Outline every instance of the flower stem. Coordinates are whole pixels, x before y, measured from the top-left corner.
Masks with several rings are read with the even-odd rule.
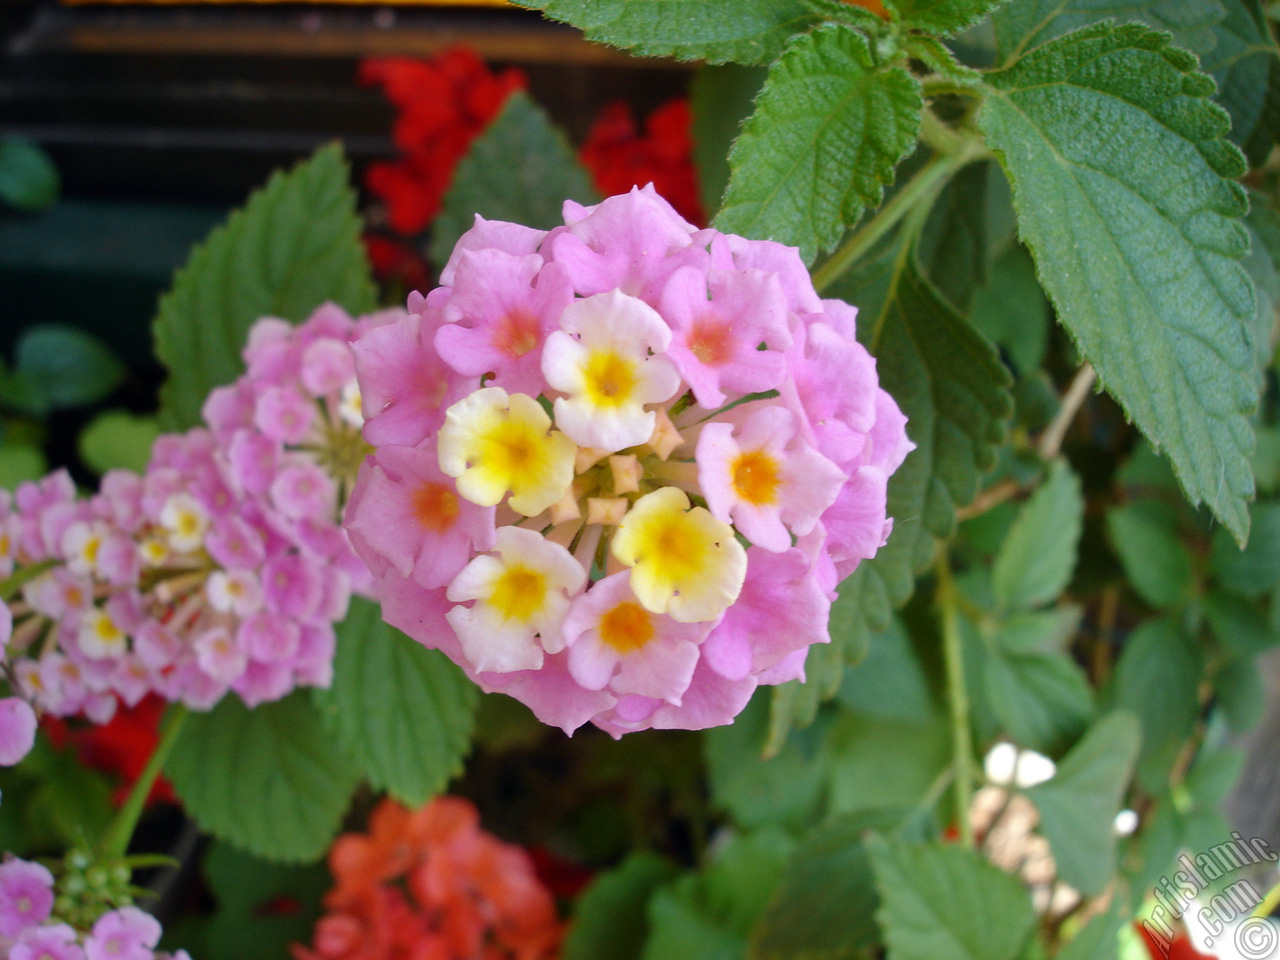
[[[179,703],[173,705],[164,719],[159,741],[146,766],[100,842],[99,851],[102,859],[109,861],[118,860],[124,857],[148,796],[180,731],[188,712],[186,705]]]
[[[966,161],[960,159],[961,154],[937,154],[909,180],[866,222],[857,228],[848,238],[812,275],[815,288],[820,292],[841,276],[882,239],[923,199],[931,202],[943,185]]]
[[[23,586],[58,565],[60,561],[51,559],[36,563],[30,566],[18,570],[0,583],[0,601],[7,602],[17,595]]]
[[[967,689],[965,682],[958,596],[951,572],[949,555],[942,549],[937,560],[937,599],[940,610],[943,644],[947,675],[947,688],[952,722],[954,783],[959,831],[962,844],[967,848],[974,848],[974,836],[970,813],[973,793],[974,769]]]

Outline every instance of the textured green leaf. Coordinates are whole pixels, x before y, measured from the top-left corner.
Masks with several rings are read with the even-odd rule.
[[[458,164],[440,212],[431,225],[430,259],[439,267],[444,267],[459,237],[473,226],[475,216],[518,223],[546,230],[563,223],[562,206],[566,198],[589,204],[599,200],[587,173],[576,158],[561,132],[553,126],[544,111],[523,93],[513,94],[500,113],[474,142]]]
[[[1280,133],[1280,52],[1270,35],[1265,14],[1258,0],[1220,0],[1227,14],[1214,25],[1215,45],[1202,55],[1202,68],[1213,77],[1218,86],[1217,101],[1225,107],[1232,117],[1231,139],[1245,150],[1254,166],[1261,165]]]
[[[1146,621],[1129,635],[1115,669],[1110,692],[1111,705],[1132,712],[1141,721],[1142,745],[1137,771],[1139,781],[1148,792],[1158,792],[1166,785],[1173,760],[1192,731],[1199,712],[1197,692],[1203,673],[1203,658],[1199,646],[1185,634],[1175,619],[1167,617]]]
[[[59,174],[49,157],[35,142],[18,137],[0,141],[0,202],[21,211],[34,212],[49,206],[57,200],[60,184]]]
[[[548,17],[572,24],[592,40],[628,49],[639,56],[672,57],[685,60],[704,59],[710,62],[766,63],[774,59],[792,34],[806,29],[813,17],[802,0],[515,0],[519,5],[541,10]]]
[[[955,33],[980,21],[990,11],[1000,5],[1003,0],[887,0],[887,5],[906,25],[930,33],[944,35]]]
[[[648,935],[647,907],[649,898],[656,889],[672,877],[675,868],[667,861],[651,853],[636,853],[628,857],[619,867],[597,877],[577,901],[571,926],[563,948],[563,960],[638,960]]]
[[[184,267],[175,274],[173,286],[160,302],[154,328],[157,354],[171,375],[161,390],[161,424],[167,429],[185,429],[198,423],[203,403],[211,389],[235,379],[243,369],[241,357],[248,329],[257,318],[269,315],[300,322],[324,301],[334,301],[355,314],[375,307],[375,291],[360,235],[362,224],[356,213],[356,196],[348,181],[348,168],[339,145],[331,145],[286,172],[277,172],[195,250]]]
[[[1084,504],[1079,480],[1064,460],[1059,459],[1050,466],[1046,479],[1022,507],[995,560],[993,572],[993,588],[997,603],[1004,608],[1033,608],[1056,598],[1068,585],[1075,567],[1083,520]]]
[[[1027,790],[1027,796],[1035,803],[1040,815],[1040,828],[1051,847],[1059,878],[1087,896],[1099,895],[1116,873],[1116,846],[1114,822],[1131,777],[1140,742],[1140,727],[1132,715],[1117,711],[1099,720],[1059,763],[1052,779]]]
[[[905,602],[913,590],[915,574],[931,562],[936,538],[948,536],[955,526],[955,511],[974,497],[982,475],[994,466],[996,449],[1004,436],[1004,422],[1013,408],[1008,391],[1010,376],[991,348],[920,275],[914,260],[905,254],[899,258],[881,316],[859,327],[860,336],[876,358],[880,382],[908,417],[907,434],[917,447],[888,481],[888,514],[896,520],[889,541],[872,560],[865,560],[840,586],[840,599],[832,614],[833,648],[838,625],[844,649],[865,647],[868,632],[886,628],[893,609]],[[792,723],[807,724],[819,700],[828,698],[837,690],[844,662],[827,692],[791,683],[776,688],[772,742],[778,743]],[[808,697],[808,711],[796,708],[800,697]]]
[[[904,68],[878,66],[865,36],[843,25],[827,24],[794,41],[772,67],[755,107],[730,155],[731,178],[715,225],[720,229],[750,237],[771,239],[799,247],[806,262],[811,262],[819,250],[830,248],[866,208],[877,205],[896,165],[915,145],[923,105],[919,84]]]
[[[451,777],[459,772],[469,749],[480,690],[439,651],[429,650],[382,621],[378,604],[362,598],[353,598],[348,616],[338,628],[339,641],[334,663],[334,679],[330,689],[316,691],[316,700],[325,723],[375,787],[386,790],[410,807],[419,807],[443,789]]]
[[[1213,28],[1227,15],[1222,0],[1012,0],[995,11],[993,19],[1001,64],[1019,57],[1025,52],[1071,31],[1109,19],[1122,23],[1133,22],[1143,23],[1155,29],[1170,31],[1175,45],[1202,55],[1213,48],[1217,41]]]
[[[1253,439],[1247,416],[1256,401],[1251,326],[1255,313],[1254,292],[1239,260],[1247,251],[1248,235],[1238,219],[1247,209],[1243,188],[1229,179],[1244,172],[1243,156],[1225,138],[1229,118],[1207,98],[1213,83],[1195,70],[1194,58],[1144,26],[1103,24],[1059,38],[1031,52],[1005,70],[987,76],[992,87],[978,120],[1012,182],[1021,235],[1036,259],[1040,277],[1064,323],[1109,390],[1146,435],[1166,451],[1192,504],[1206,503],[1240,542],[1247,537]]]
[[[1178,536],[1175,516],[1160,503],[1140,500],[1109,511],[1106,520],[1111,542],[1133,587],[1146,602],[1157,608],[1172,607],[1188,600],[1194,587],[1193,560],[1187,548]],[[1228,536],[1226,541],[1234,552],[1235,547]]]
[[[112,469],[126,469],[140,474],[144,471],[150,459],[152,447],[161,430],[153,417],[140,417],[123,410],[108,410],[98,415],[86,426],[77,439],[79,455],[86,465],[101,475]]]
[[[882,903],[876,915],[887,943],[889,960],[1016,960],[1036,925],[1031,901],[1018,878],[1005,873],[972,850],[937,844],[915,844],[873,836],[868,840],[876,882]]]
[[[75,327],[49,324],[32,327],[25,332],[15,348],[15,364],[18,372],[34,385],[51,409],[64,409],[90,405],[104,398],[119,386],[126,374],[123,364],[101,340]]]
[[[923,841],[926,819],[910,808],[869,812],[841,818],[816,829],[804,839],[785,868],[780,884],[753,930],[748,953],[751,960],[851,960],[879,940],[874,915],[879,903],[865,840],[869,831],[880,831]]]
[[[696,74],[690,85],[690,107],[693,115],[692,130],[694,158],[698,173],[700,199],[708,216],[713,216],[719,209],[730,175],[728,156],[746,118],[751,114],[754,103],[767,74],[765,68],[730,64],[715,66],[704,66]]]
[[[1274,588],[1280,581],[1280,502],[1255,503],[1250,509],[1253,531],[1249,542],[1243,550],[1237,548],[1230,538],[1220,531],[1215,532],[1209,563],[1210,571],[1221,585],[1232,591],[1246,596],[1255,597]]]
[[[304,691],[297,691],[284,699],[249,710],[238,697],[229,694],[209,713],[192,713],[185,721],[164,769],[188,812],[203,829],[258,856],[277,861],[305,862],[321,857],[336,832],[358,778],[357,767],[334,740],[324,734],[320,716]]]

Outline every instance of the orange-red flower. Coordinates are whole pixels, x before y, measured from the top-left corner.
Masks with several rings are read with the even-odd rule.
[[[666,198],[684,218],[696,224],[705,224],[705,215],[700,203],[697,176],[692,157],[691,113],[687,99],[676,98],[656,109],[646,120],[644,134],[640,133],[630,107],[622,101],[611,103],[598,117],[580,151],[580,158],[591,174],[597,188],[606,196],[625,193],[633,187],[653,183],[659,194]]]
[[[373,811],[368,832],[343,835],[332,846],[328,862],[336,883],[324,900],[329,912],[317,923],[312,948],[294,945],[295,960],[555,960],[563,931],[550,891],[537,879],[531,858],[523,849],[503,842],[482,830],[474,807],[464,799],[443,797],[414,812],[386,799]]]

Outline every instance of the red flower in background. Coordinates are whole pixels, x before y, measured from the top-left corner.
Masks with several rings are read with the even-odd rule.
[[[605,196],[628,192],[632,187],[653,183],[658,192],[669,201],[682,216],[696,224],[705,225],[705,216],[699,197],[697,175],[692,159],[693,141],[691,131],[692,117],[687,98],[678,98],[667,102],[652,113],[645,122],[645,133],[640,133],[630,107],[624,102],[611,103],[597,119],[580,151],[580,158],[591,174],[598,190]]]
[[[382,801],[370,819],[368,833],[345,834],[335,841],[328,858],[336,884],[324,899],[329,912],[317,922],[312,948],[292,947],[297,960],[554,960],[565,928],[557,916],[553,896],[538,878],[528,853],[481,830],[476,810],[468,801],[444,796],[413,813],[390,799]]]
[[[69,744],[74,748],[81,764],[120,779],[112,798],[117,807],[122,804],[149,761],[158,743],[158,726],[166,707],[166,701],[151,693],[132,708],[121,705],[108,723],[101,725],[74,726],[59,718],[47,717],[41,723],[54,746],[59,749]],[[156,781],[148,795],[147,803],[178,803],[170,783],[161,776]]]
[[[1187,936],[1183,934],[1170,942],[1150,932],[1144,924],[1138,922],[1135,926],[1143,941],[1152,960],[1217,960],[1214,956],[1200,953],[1192,946]]]
[[[456,47],[429,61],[398,57],[363,60],[358,71],[362,84],[379,86],[398,109],[392,137],[403,155],[397,160],[372,164],[366,174],[365,187],[386,203],[390,228],[405,236],[420,233],[437,213],[456,164],[474,139],[499,112],[511,93],[526,87],[526,77],[515,67],[494,74],[473,51]]]

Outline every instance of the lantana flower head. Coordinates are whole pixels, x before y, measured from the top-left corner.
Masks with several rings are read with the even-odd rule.
[[[354,546],[375,576],[385,618],[425,645],[443,650],[486,690],[507,692],[568,733],[589,720],[615,735],[647,727],[698,729],[731,721],[759,685],[802,678],[808,647],[829,640],[827,621],[837,582],[885,543],[893,523],[885,514],[887,480],[911,448],[901,411],[878,384],[874,359],[856,342],[854,308],[818,297],[794,248],[694,228],[649,186],[587,207],[568,201],[563,225],[546,232],[480,218],[460,240],[434,291],[411,297],[406,317],[369,331],[354,347],[367,439],[374,450],[361,468],[344,520]]]

